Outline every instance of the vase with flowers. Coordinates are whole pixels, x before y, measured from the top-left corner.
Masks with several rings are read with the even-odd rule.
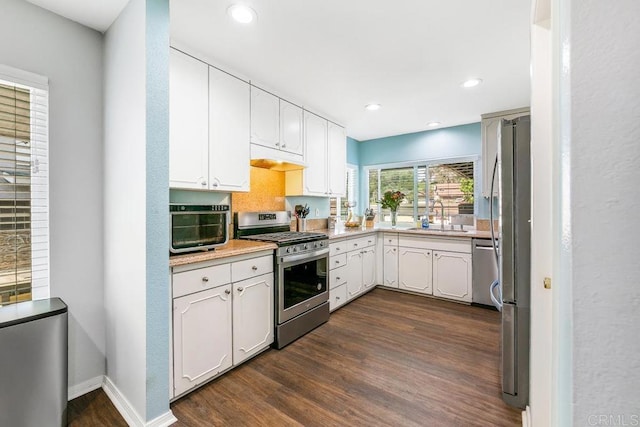
[[[391,219],[392,227],[396,228],[397,222],[397,210],[401,203],[405,200],[406,195],[400,191],[386,191],[383,195],[382,199],[379,200],[381,207],[385,209],[390,209],[391,213]]]

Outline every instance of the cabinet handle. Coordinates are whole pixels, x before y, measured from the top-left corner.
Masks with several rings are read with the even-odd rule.
[[[240,292],[241,292],[245,289],[243,287],[239,287],[236,289]]]
[[[354,243],[354,247],[357,247],[359,245],[356,243]]]
[[[340,300],[340,297],[338,296],[336,296],[336,300]]]
[[[336,280],[340,280],[340,277],[336,277]]]
[[[278,142],[276,142],[275,145],[276,147],[280,147],[280,143]]]
[[[340,247],[336,247],[336,251],[339,251],[340,249]]]
[[[335,263],[338,264],[341,262],[338,260],[336,260]]]
[[[215,181],[212,185],[213,187],[217,187],[218,185],[217,181],[216,183]]]
[[[209,281],[209,278],[207,276],[203,276],[205,277],[202,277],[202,282],[206,282],[205,283]]]
[[[286,144],[282,144],[281,147],[282,148],[286,148]]]
[[[393,248],[393,252],[396,252],[396,248]]]
[[[255,266],[252,266],[252,270],[255,271],[258,269],[257,266],[253,265]]]
[[[370,240],[368,240],[368,243],[370,244],[373,242]]]
[[[203,179],[202,181],[201,179],[201,184],[202,186],[206,186],[207,185],[207,181]]]
[[[231,293],[232,292],[228,289],[227,288],[224,292],[226,293],[224,294],[228,294],[227,295]]]

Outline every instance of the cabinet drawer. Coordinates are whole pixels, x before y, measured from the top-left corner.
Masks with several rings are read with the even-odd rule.
[[[347,261],[347,257],[345,252],[342,254],[330,257],[330,270],[346,265]]]
[[[330,312],[338,308],[343,305],[347,302],[347,288],[346,284],[345,284],[330,290],[329,300],[330,308]]]
[[[436,250],[445,251],[467,253],[471,253],[471,239],[457,239],[435,238],[412,236],[406,236],[404,235],[399,237],[399,246]]]
[[[223,264],[219,265],[172,274],[173,299],[175,298],[193,293],[199,291],[212,288],[226,284],[231,283],[231,268],[230,264]]]
[[[359,250],[371,245],[375,245],[375,239],[372,235],[368,237],[363,237],[352,239],[347,240],[347,251]]]
[[[233,282],[244,280],[248,278],[268,273],[273,272],[273,264],[274,260],[272,256],[264,256],[232,263],[231,268],[231,275]]]
[[[347,252],[347,248],[346,241],[342,240],[343,241],[333,242],[330,245],[330,257],[332,257],[336,255],[343,254]]]
[[[329,284],[330,290],[347,282],[346,273],[347,275],[346,266],[341,266],[334,269],[330,271],[330,280]]]
[[[398,234],[394,233],[384,233],[383,236],[383,241],[384,245],[393,245],[397,246],[398,244]]]

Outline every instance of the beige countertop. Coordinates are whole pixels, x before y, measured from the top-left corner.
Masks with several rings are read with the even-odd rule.
[[[267,250],[273,250],[277,249],[277,245],[273,243],[242,240],[229,240],[227,244],[219,247],[212,251],[202,252],[195,252],[171,256],[169,266],[174,267],[200,262],[213,260]]]
[[[335,239],[368,234],[377,232],[409,234],[429,236],[431,237],[436,236],[466,238],[491,238],[491,235],[490,231],[469,230],[464,232],[456,231],[436,231],[437,229],[429,229],[411,230],[407,227],[389,228],[391,227],[378,227],[362,229],[360,228],[345,228],[333,229],[315,230],[313,231],[322,232],[328,235],[329,239]]]

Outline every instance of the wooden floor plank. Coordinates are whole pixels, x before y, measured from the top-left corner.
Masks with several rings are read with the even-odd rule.
[[[520,411],[505,404],[501,398],[499,362],[500,317],[498,312],[449,302],[380,289],[376,289],[332,314],[329,322],[281,350],[269,350],[172,404],[173,413],[179,419],[177,426],[472,426],[521,426]],[[73,400],[74,421],[82,420],[86,412],[88,423],[74,425],[95,425],[95,406]]]

